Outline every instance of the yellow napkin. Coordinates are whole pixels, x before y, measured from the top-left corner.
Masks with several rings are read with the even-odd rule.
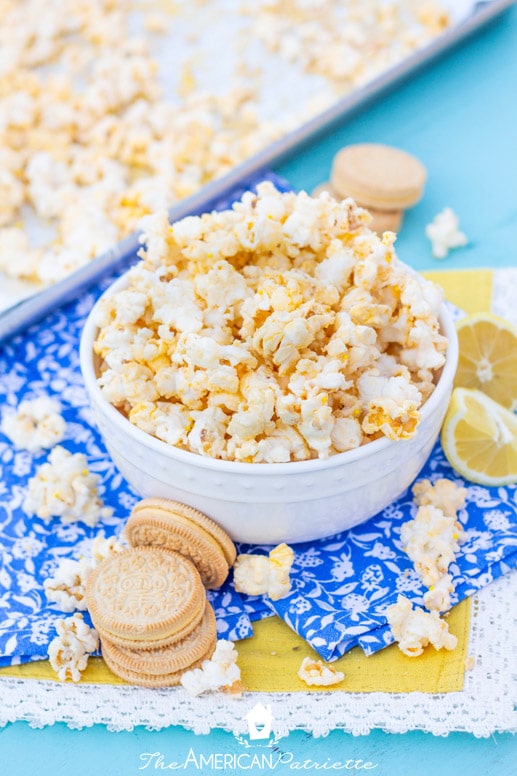
[[[429,646],[419,658],[410,658],[402,654],[395,645],[367,658],[358,646],[331,665],[345,674],[345,680],[340,684],[324,690],[329,691],[366,692],[410,692],[441,693],[462,690],[468,647],[470,601],[466,600],[454,607],[448,618],[450,632],[458,637],[457,648],[450,652],[443,650],[437,652]],[[306,642],[276,616],[254,624],[254,636],[237,644],[243,683],[249,691],[291,692],[312,690],[320,693],[323,688],[309,688],[296,676],[303,657],[318,657]],[[488,270],[426,272],[425,276],[441,285],[448,300],[469,313],[489,311],[491,307],[492,289],[492,272]],[[47,661],[32,663],[0,669],[0,676],[56,680],[56,676]],[[90,660],[81,682],[105,684],[124,684],[107,667],[99,657]]]

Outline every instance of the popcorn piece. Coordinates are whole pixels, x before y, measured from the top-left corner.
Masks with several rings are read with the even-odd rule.
[[[440,478],[433,483],[426,479],[418,481],[413,487],[412,491],[416,503],[420,506],[427,505],[431,505],[441,510],[447,516],[456,518],[457,512],[465,506],[467,492],[466,488],[459,486],[451,480]]]
[[[124,550],[124,545],[117,540],[115,535],[105,539],[104,532],[100,532],[91,543],[91,557],[76,560],[68,559],[62,559],[53,578],[44,580],[44,587],[48,601],[57,605],[63,612],[71,612],[77,610],[83,611],[87,609],[85,597],[85,588],[87,576],[95,568],[98,563],[112,553]]]
[[[251,595],[258,595],[267,594],[270,570],[270,561],[268,556],[264,555],[249,555],[239,555],[236,559],[233,570],[234,572],[234,583],[236,591]]]
[[[435,372],[443,366],[447,339],[440,334],[437,316],[442,296],[431,283],[416,280],[395,258],[392,235],[377,236],[366,227],[367,215],[349,199],[339,203],[329,197],[310,198],[306,193],[281,193],[266,181],[227,210],[184,219],[169,226],[165,212],[145,218],[141,262],[128,272],[128,287],[103,301],[99,310],[99,333],[93,349],[102,358],[99,380],[104,396],[143,430],[183,449],[223,460],[276,463],[326,457],[359,446],[383,434],[393,439],[406,439],[415,435],[423,401],[433,392]]]
[[[240,685],[240,669],[237,665],[238,655],[232,642],[225,640],[218,640],[214,653],[210,659],[203,661],[201,668],[193,669],[184,673],[181,678],[181,683],[190,695],[197,696],[205,692],[228,689],[230,691]]]
[[[439,612],[448,611],[451,607],[451,600],[450,595],[454,590],[454,586],[452,582],[452,578],[450,574],[443,574],[438,580],[435,585],[432,585],[423,597],[424,606],[430,611],[435,610]]]
[[[305,657],[298,671],[298,677],[308,685],[328,686],[340,683],[344,680],[344,674],[337,671],[332,665],[326,665],[320,660],[315,660]]]
[[[17,449],[25,449],[33,453],[45,448],[50,448],[61,441],[65,434],[66,424],[60,413],[60,406],[58,402],[45,396],[36,399],[22,401],[15,412],[4,416],[2,424],[2,430],[11,440]]]
[[[102,518],[110,517],[114,510],[102,506],[102,502],[97,493],[99,477],[88,470],[86,457],[79,453],[73,454],[60,446],[56,446],[51,452],[47,461],[38,468],[35,476],[29,480],[27,493],[23,506],[24,511],[29,515],[35,515],[48,522],[53,517],[58,517],[65,523],[81,521],[92,527]]]
[[[459,230],[459,221],[457,216],[451,208],[446,208],[435,216],[434,220],[426,226],[425,232],[431,243],[433,256],[438,259],[442,259],[446,258],[450,250],[467,244],[468,240],[467,236]]]
[[[412,561],[424,584],[429,587],[437,584],[455,558],[455,553],[459,548],[459,543],[463,537],[463,530],[453,517],[448,517],[439,509],[430,505],[419,506],[415,519],[403,524],[401,530],[401,539],[404,544],[404,549]]]
[[[234,583],[236,591],[252,595],[266,595],[273,600],[278,600],[285,597],[290,592],[290,579],[289,575],[294,559],[294,551],[284,542],[271,550],[268,556],[248,554],[238,556],[234,565]]]
[[[61,681],[70,680],[77,683],[81,678],[82,672],[86,669],[89,656],[98,648],[98,637],[96,631],[84,623],[82,614],[77,613],[70,618],[59,620],[56,625],[58,635],[49,643],[48,655],[51,666]]]
[[[55,574],[52,578],[44,580],[44,587],[47,599],[51,603],[55,603],[59,609],[65,612],[72,612],[76,610],[85,611],[87,608],[85,596],[85,586],[87,577],[95,564],[88,559],[82,558],[80,560],[62,559]]]
[[[119,552],[125,549],[125,545],[121,542],[113,535],[107,539],[101,531],[94,539],[91,546],[91,562],[96,564],[113,553]]]
[[[457,646],[457,638],[448,632],[448,623],[440,618],[438,612],[434,611],[427,613],[420,609],[413,609],[410,601],[400,594],[397,599],[397,603],[390,606],[386,609],[386,616],[394,637],[401,651],[410,657],[415,657],[421,655],[425,646],[431,643],[437,651],[443,648],[451,650]]]
[[[0,249],[0,266],[15,277],[27,277],[39,284],[55,283],[136,228],[139,220],[196,192],[201,186],[224,173],[329,106],[339,96],[368,81],[426,43],[448,25],[449,17],[440,4],[428,1],[380,3],[376,0],[326,0],[324,14],[319,3],[295,0],[260,3],[244,0],[229,28],[240,28],[228,61],[237,60],[229,81],[237,85],[222,94],[208,93],[197,85],[197,65],[210,33],[210,13],[205,24],[190,13],[190,3],[176,3],[174,17],[189,43],[189,51],[178,65],[179,79],[173,99],[166,101],[161,85],[164,75],[150,54],[156,44],[155,35],[171,28],[171,14],[139,11],[142,36],[135,37],[135,8],[121,0],[67,0],[67,15],[59,2],[25,0],[24,5],[6,0],[1,7],[0,57],[0,225],[13,230],[20,216],[43,221],[44,244],[12,259]],[[317,247],[309,212],[299,211],[283,215],[277,203],[267,203],[250,229],[241,224],[240,239],[251,250],[257,240],[268,241],[271,249],[285,238],[301,249]],[[270,110],[270,94],[262,90],[260,72],[250,73],[248,58],[243,62],[241,49],[252,28],[268,49],[289,62],[290,77],[298,77],[299,88],[291,89],[295,102]],[[221,235],[213,243],[213,259],[230,255],[236,242],[234,235]],[[315,74],[321,82],[300,104],[299,95]]]

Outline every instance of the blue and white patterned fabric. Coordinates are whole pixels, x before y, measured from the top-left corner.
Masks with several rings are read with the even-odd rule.
[[[138,498],[113,464],[96,429],[84,389],[79,366],[78,346],[83,323],[96,299],[113,279],[109,277],[75,302],[62,309],[0,349],[0,409],[16,407],[21,400],[46,395],[59,399],[68,430],[63,446],[70,451],[86,454],[90,470],[101,477],[100,493],[106,505],[113,507],[114,515],[92,529],[81,523],[64,525],[57,518],[48,523],[25,514],[22,507],[28,481],[48,455],[48,451],[37,455],[15,450],[9,440],[0,432],[0,666],[46,658],[48,646],[55,634],[55,621],[66,615],[47,603],[42,581],[52,575],[60,560],[88,554],[89,541],[102,529],[106,536],[119,533]],[[272,603],[261,598],[236,594],[230,578],[219,591],[209,591],[209,598],[215,610],[220,635],[236,641],[252,635],[252,621],[277,613],[327,660],[335,659],[357,644],[368,654],[383,648],[391,639],[383,612],[400,592],[419,604],[424,590],[400,544],[400,525],[416,513],[410,491],[385,510],[360,527],[329,539],[295,546],[292,592],[285,599]],[[468,485],[468,504],[460,515],[468,534],[452,570],[456,585],[456,601],[465,598],[517,564],[517,508],[515,487],[491,489]],[[460,482],[437,446],[421,476],[451,478]],[[239,552],[267,552],[268,548],[241,546]],[[286,183],[268,174],[281,190]],[[229,200],[219,203],[220,208],[229,206]]]
[[[393,642],[384,614],[386,607],[396,602],[398,593],[404,595],[415,604],[422,605],[422,596],[426,591],[403,548],[400,536],[401,524],[415,517],[417,509],[409,489],[401,498],[365,523],[349,531],[325,540],[297,545],[292,574],[292,590],[287,597],[272,604],[274,610],[326,660],[335,660],[357,644],[369,655]],[[427,478],[432,481],[444,477],[468,488],[466,507],[458,513],[466,532],[466,539],[461,545],[454,564],[449,567],[456,588],[452,598],[453,604],[471,595],[517,565],[517,487],[487,488],[470,484],[460,479],[448,463],[438,442],[419,479]]]
[[[48,645],[55,634],[55,621],[66,615],[47,603],[42,581],[52,576],[62,558],[76,559],[87,554],[92,539],[101,529],[107,537],[120,532],[133,506],[139,498],[114,466],[97,431],[84,388],[79,365],[79,341],[84,322],[95,301],[115,278],[111,277],[103,280],[88,293],[0,347],[0,413],[15,407],[24,399],[33,399],[43,395],[58,398],[67,427],[67,435],[61,444],[72,453],[81,452],[86,455],[90,470],[101,477],[100,493],[105,505],[113,508],[115,514],[92,529],[82,523],[62,524],[57,518],[49,523],[26,515],[22,508],[28,481],[48,456],[48,450],[36,455],[14,449],[9,439],[0,433],[0,666],[46,658]],[[222,590],[208,592],[208,597],[216,613],[218,632],[223,637],[237,640],[252,636],[251,621],[272,615],[265,602],[249,603],[228,583]],[[225,209],[261,180],[271,180],[281,192],[290,189],[285,181],[271,172],[243,184],[230,195],[216,203],[214,209]]]

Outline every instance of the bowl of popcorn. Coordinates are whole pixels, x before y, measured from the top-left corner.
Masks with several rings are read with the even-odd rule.
[[[395,235],[389,231],[379,238],[369,227],[370,215],[349,199],[338,202],[325,192],[315,199],[304,193],[281,193],[265,182],[227,210],[186,218],[170,226],[165,212],[147,216],[143,222],[141,261],[111,285],[94,307],[84,327],[81,344],[81,368],[97,423],[115,464],[139,495],[174,499],[203,511],[226,529],[234,540],[256,543],[302,542],[336,534],[369,518],[398,498],[420,472],[437,438],[448,404],[457,363],[457,341],[453,322],[442,300],[442,291],[398,260],[393,247]]]

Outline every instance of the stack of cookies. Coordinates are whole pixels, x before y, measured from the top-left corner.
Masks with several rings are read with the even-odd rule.
[[[135,507],[126,527],[126,535],[132,547],[107,557],[88,576],[86,588],[87,605],[94,625],[99,634],[104,660],[114,673],[130,683],[150,687],[177,685],[185,671],[198,667],[213,654],[217,640],[215,614],[206,597],[205,587],[217,587],[225,580],[236,554],[233,542],[219,526],[200,512],[184,505],[162,499],[145,499]]]
[[[231,539],[219,525],[199,511],[189,506],[166,499],[156,498],[147,498],[138,503],[134,508],[125,528],[126,537],[132,546],[149,546],[166,548],[180,553],[192,561],[200,573],[204,586],[210,589],[219,587],[228,576],[229,568],[234,564],[236,557],[236,549]]]
[[[386,231],[398,231],[401,225],[404,210],[416,204],[422,196],[426,178],[426,170],[420,161],[408,153],[399,149],[380,144],[357,144],[344,147],[335,155],[332,166],[330,183],[325,183],[315,189],[313,196],[325,190],[340,200],[351,196],[357,204],[367,209],[373,217],[371,228],[380,234]]]

